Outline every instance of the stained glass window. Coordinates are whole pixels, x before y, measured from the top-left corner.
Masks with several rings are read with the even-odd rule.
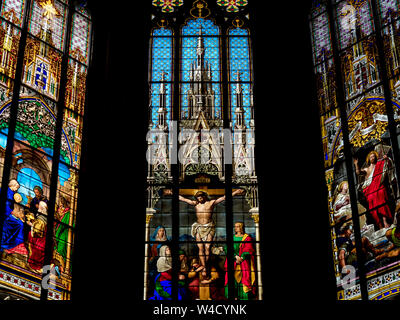
[[[24,11],[26,1],[24,0],[7,0],[2,2],[1,9],[1,17],[2,17],[20,27],[22,26]]]
[[[328,13],[324,12],[313,19],[311,27],[312,31],[312,40],[314,52],[314,63],[322,62],[321,61],[330,57],[332,53],[331,44],[330,34],[328,22],[327,14]]]
[[[399,168],[398,163],[399,151],[397,127],[399,122],[398,81],[398,1],[362,1],[338,1],[313,7],[310,16],[311,41],[313,46],[314,66],[318,90],[316,98],[319,107],[322,142],[324,155],[325,179],[328,197],[327,201],[334,266],[338,300],[379,300],[391,295],[393,290],[399,283],[397,278],[392,276],[399,270],[399,260],[394,249],[397,245],[395,231],[399,222],[397,212],[399,200],[398,176]],[[390,277],[391,281],[381,281]]]
[[[229,33],[230,37],[229,49],[229,59],[230,61],[229,76],[231,83],[231,97],[233,126],[237,126],[236,108],[243,108],[244,114],[244,121],[243,126],[246,128],[250,128],[250,122],[251,116],[250,112],[251,102],[251,89],[250,58],[248,32],[244,29],[237,28],[235,29],[231,29]]]
[[[173,12],[175,7],[178,7],[183,5],[183,0],[153,0],[152,2],[153,6],[155,6],[161,8],[161,11],[165,13],[169,13]]]
[[[68,1],[48,0],[2,1],[0,40],[3,44],[1,51],[0,76],[0,140],[1,188],[0,195],[1,225],[0,274],[1,287],[13,288],[17,285],[24,299],[70,300],[72,277],[72,257],[74,249],[75,225],[79,187],[83,118],[85,106],[86,82],[90,62],[91,32],[91,17],[89,11],[81,5],[76,6]],[[42,286],[43,280],[49,274],[51,279],[50,286]],[[21,39],[25,31],[26,38]]]
[[[172,32],[170,29],[161,28],[153,30],[152,45],[151,76],[151,110],[153,126],[157,125],[158,117],[165,115],[165,124],[168,125],[171,115],[171,107],[172,91],[171,81],[173,76],[172,73],[172,65],[173,49]]]
[[[195,73],[196,63],[197,54],[199,46],[203,47],[204,53],[205,68],[207,68],[207,79],[203,79],[209,87],[209,91],[212,96],[213,101],[209,111],[208,117],[220,117],[221,110],[220,85],[220,68],[219,45],[219,40],[218,36],[220,32],[218,27],[210,20],[200,18],[193,20],[189,20],[187,24],[182,29],[182,84],[181,88],[182,104],[181,112],[183,118],[190,118],[191,111],[189,105],[191,103],[187,100],[191,96],[187,93],[191,90],[188,82],[193,81],[199,81],[193,78]]]
[[[71,56],[80,62],[87,65],[90,52],[89,50],[90,46],[90,38],[91,26],[90,19],[86,16],[77,12],[73,14],[72,27],[70,45],[69,51]]]
[[[245,6],[249,3],[248,2],[247,0],[217,0],[217,4],[220,6],[226,7],[226,11],[229,12],[237,12],[241,9],[239,8]]]
[[[336,14],[337,18],[336,22],[336,26],[338,34],[338,41],[341,50],[345,48],[355,41],[359,41],[363,37],[370,35],[374,31],[374,27],[370,3],[370,1],[366,0],[364,1],[358,1],[357,4],[353,5],[347,1],[341,1],[336,6]]]
[[[21,30],[20,28],[22,24],[25,7],[25,1],[3,1],[1,9],[1,22],[0,35],[2,43],[1,56],[1,62],[0,69],[1,75],[0,77],[5,86],[11,88],[11,84],[9,78],[14,78],[15,74],[16,63],[19,47],[19,43],[21,34]]]
[[[379,10],[380,18],[382,22],[382,25],[386,25],[386,24],[390,23],[390,20],[396,20],[399,16],[398,17],[399,11],[399,2],[396,0],[382,0],[384,1],[379,1]]]
[[[259,221],[258,186],[254,163],[254,114],[251,39],[247,1],[219,1],[212,6],[205,1],[197,0],[175,6],[173,1],[153,1],[151,21],[153,28],[149,35],[149,131],[147,135],[147,193],[144,270],[144,300],[263,300],[263,295]],[[234,277],[234,270],[242,278]],[[240,16],[230,16],[234,12]],[[237,270],[241,262],[241,271]]]
[[[28,31],[35,36],[59,50],[63,50],[65,39],[67,8],[68,7],[61,2],[56,0],[40,0],[36,1],[33,1],[28,26]]]

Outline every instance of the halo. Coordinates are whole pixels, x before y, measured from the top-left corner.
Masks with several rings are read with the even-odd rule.
[[[208,196],[209,196],[209,193],[206,191],[202,189],[195,189],[193,193],[194,198],[195,197],[196,193],[200,191],[203,192]]]
[[[14,201],[18,203],[20,203],[22,201],[22,197],[21,194],[17,193],[15,193],[14,196]]]

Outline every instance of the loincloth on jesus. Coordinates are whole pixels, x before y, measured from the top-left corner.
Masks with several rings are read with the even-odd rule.
[[[196,235],[200,235],[199,236],[202,241],[206,241],[210,239],[213,239],[215,232],[215,225],[213,221],[210,222],[206,224],[201,224],[197,222],[193,223],[192,226],[191,233],[194,238],[196,238]],[[207,238],[210,236],[211,234],[211,238]]]

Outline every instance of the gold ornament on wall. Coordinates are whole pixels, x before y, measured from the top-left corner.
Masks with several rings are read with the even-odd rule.
[[[198,0],[194,2],[193,5],[192,9],[190,11],[190,15],[194,17],[195,18],[204,18],[208,17],[211,13],[209,9],[208,8],[208,3],[202,0]]]
[[[238,18],[235,18],[232,22],[233,26],[235,26],[237,28],[241,28],[244,24],[243,20],[241,20],[241,19],[237,17]]]

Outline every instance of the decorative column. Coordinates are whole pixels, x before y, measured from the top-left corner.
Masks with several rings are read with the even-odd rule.
[[[259,218],[259,209],[258,207],[254,207],[249,210],[250,214],[253,219],[255,224],[256,234],[256,253],[257,265],[258,295],[258,300],[262,300],[263,291],[261,273],[261,260],[260,249],[260,245]]]
[[[144,281],[144,294],[143,299],[146,300],[147,296],[147,292],[148,272],[148,266],[149,242],[148,244],[149,239],[150,223],[152,218],[156,212],[156,210],[152,208],[146,208],[146,219],[145,240],[145,253],[144,272],[144,276],[145,274]]]

